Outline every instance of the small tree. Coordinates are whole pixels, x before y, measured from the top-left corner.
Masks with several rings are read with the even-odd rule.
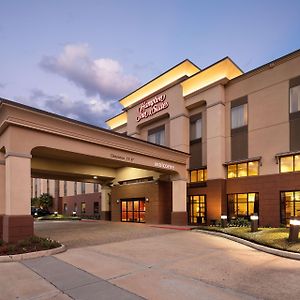
[[[44,209],[48,210],[51,206],[52,208],[53,202],[53,198],[50,194],[46,193],[43,193],[43,195],[42,193],[38,199],[39,199],[39,206]]]
[[[40,207],[40,201],[39,197],[33,197],[35,198],[31,198],[31,206],[36,207]]]

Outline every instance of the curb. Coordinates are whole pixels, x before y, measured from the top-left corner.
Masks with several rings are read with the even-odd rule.
[[[33,252],[12,255],[0,256],[0,263],[3,262],[16,262],[27,259],[31,259],[36,258],[53,255],[60,253],[61,253],[67,250],[67,248],[65,245],[61,245],[60,247],[52,249],[44,250]]]
[[[197,229],[192,231],[197,231],[206,234],[222,237],[233,241],[255,249],[264,252],[278,256],[282,257],[296,260],[300,260],[300,253],[296,253],[282,250],[273,248],[255,243],[249,241],[241,238],[229,235],[219,232],[208,231],[199,229]]]

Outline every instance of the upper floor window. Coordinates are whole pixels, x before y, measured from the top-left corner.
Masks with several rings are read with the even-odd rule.
[[[300,111],[300,85],[296,85],[296,86],[290,88],[290,113],[294,113]]]
[[[205,182],[207,179],[207,169],[206,168],[204,169],[191,170],[190,173],[190,181],[191,183],[200,182]]]
[[[160,145],[165,145],[165,128],[164,126],[160,126],[160,127],[155,128],[148,131],[148,141],[152,143],[154,143]]]
[[[67,196],[67,181],[64,181],[64,196]]]
[[[244,104],[232,107],[231,110],[231,129],[233,129],[243,127],[247,125],[248,124],[247,111],[247,103]]]
[[[300,171],[300,154],[298,154],[294,155],[284,156],[279,158],[280,160],[279,167],[280,165],[280,173],[292,172],[296,171]]]
[[[85,182],[81,182],[81,193],[84,194],[85,194],[86,190],[86,187]]]
[[[202,119],[200,118],[197,119],[190,122],[190,140],[193,141],[201,138],[202,136]]]
[[[230,178],[242,177],[251,176],[255,176],[259,174],[259,161],[247,161],[249,162],[244,162],[232,164],[229,164],[227,167],[227,177]]]

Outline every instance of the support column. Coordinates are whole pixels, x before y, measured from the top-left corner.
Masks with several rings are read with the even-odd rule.
[[[30,205],[31,191],[31,155],[27,154],[13,153],[7,153],[5,156],[5,214],[3,218],[3,240],[7,242],[14,242],[33,235],[34,232],[33,227],[33,218],[31,215]]]
[[[176,180],[172,181],[172,207],[171,224],[174,225],[187,225],[187,182],[186,180],[178,179],[180,180]]]
[[[5,211],[5,165],[4,154],[0,153],[0,240],[3,240],[3,219]]]
[[[111,220],[111,207],[110,203],[111,197],[111,189],[109,186],[105,185],[101,185],[101,220]]]
[[[208,223],[212,220],[220,219],[222,212],[222,203],[224,203],[226,194],[225,187],[225,169],[223,165],[225,161],[225,104],[223,100],[209,104],[207,108],[207,172],[208,176],[207,185],[208,189],[207,194],[208,201],[207,202],[207,215]]]

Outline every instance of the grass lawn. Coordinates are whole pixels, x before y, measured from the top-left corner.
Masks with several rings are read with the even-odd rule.
[[[294,243],[288,242],[289,228],[261,228],[256,232],[251,232],[249,227],[229,227],[225,228],[214,226],[199,226],[198,228],[203,230],[220,232],[235,236],[254,242],[258,244],[264,245],[275,248],[300,253],[300,238],[298,238],[298,242]]]

